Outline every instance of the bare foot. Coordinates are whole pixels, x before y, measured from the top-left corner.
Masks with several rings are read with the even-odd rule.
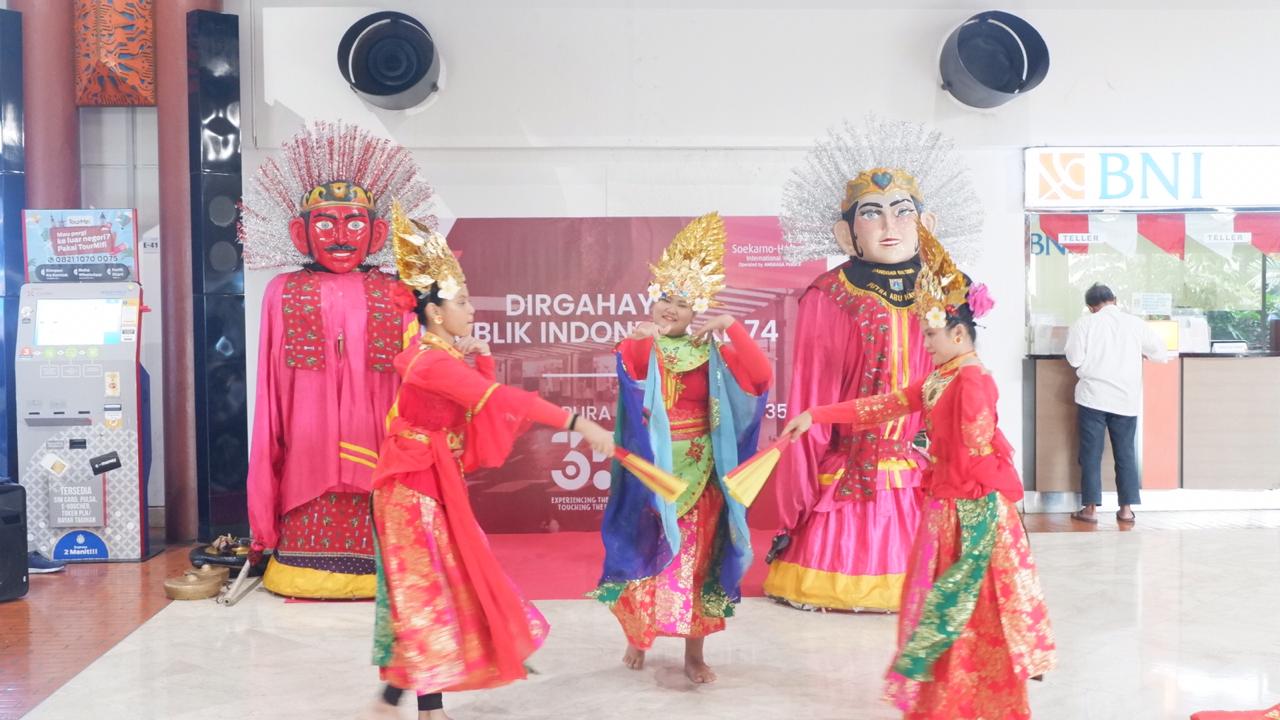
[[[685,673],[691,682],[698,684],[707,684],[715,682],[717,677],[713,670],[700,658],[691,658],[686,655],[685,664]]]
[[[646,651],[633,647],[635,646],[628,645],[623,661],[624,665],[630,669],[635,670],[639,670],[643,669],[646,655]]]
[[[1071,514],[1071,518],[1078,521],[1092,524],[1097,523],[1096,512],[1096,505],[1085,505],[1079,510]]]
[[[686,638],[685,645],[685,674],[694,684],[708,684],[714,682],[718,677],[705,662],[704,655],[705,637],[699,638]]]

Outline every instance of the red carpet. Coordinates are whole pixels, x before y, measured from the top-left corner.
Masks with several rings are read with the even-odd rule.
[[[322,599],[300,598],[287,598],[283,601],[287,604],[335,603],[374,603],[374,598],[345,599]]]
[[[1247,711],[1204,711],[1195,713],[1191,716],[1191,720],[1271,720],[1275,718],[1280,718],[1280,704],[1265,710]]]
[[[602,566],[604,552],[599,533],[594,532],[561,532],[532,534],[496,534],[488,536],[497,559],[526,597],[531,600],[564,599],[580,599],[596,586]],[[763,558],[771,539],[771,532],[752,529],[752,537],[755,561],[743,581],[742,591],[744,596],[762,596],[762,584],[767,571]]]

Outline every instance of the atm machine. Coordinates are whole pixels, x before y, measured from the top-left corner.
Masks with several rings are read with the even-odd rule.
[[[19,480],[28,493],[28,546],[58,561],[140,560],[149,556],[143,444],[143,384],[139,355],[142,302],[141,286],[133,282],[29,283],[21,289],[16,347],[16,391]]]

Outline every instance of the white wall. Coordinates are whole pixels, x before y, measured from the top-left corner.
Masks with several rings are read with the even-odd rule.
[[[141,356],[143,364],[151,376],[152,470],[148,492],[148,505],[157,506],[164,504],[163,462],[164,454],[163,441],[160,264],[159,246],[148,248],[144,241],[158,239],[159,211],[156,112],[154,107],[137,108],[80,108],[81,190],[82,207],[117,208],[137,208],[139,238],[144,247],[139,253],[144,302],[152,311],[143,316]]]
[[[937,125],[955,137],[971,160],[987,215],[988,251],[971,274],[989,284],[999,304],[979,345],[1002,390],[1002,426],[1015,446],[1021,446],[1021,358],[1024,353],[1024,273],[1020,148],[1037,144],[1264,144],[1280,142],[1274,119],[1280,107],[1261,79],[1280,64],[1280,47],[1271,41],[1280,13],[1263,0],[1225,0],[1208,5],[1188,0],[1012,1],[1003,6],[1039,27],[1054,59],[1046,82],[1026,98],[987,114],[962,108],[937,89],[937,51],[947,33],[986,3],[907,0],[896,2],[699,2],[470,0],[465,2],[302,2],[295,0],[227,0],[226,10],[242,14],[243,66],[255,70],[244,82],[245,174],[305,120],[338,118],[372,127],[415,149],[443,202],[442,214],[457,216],[696,215],[713,208],[727,214],[774,214],[789,170],[823,129],[845,118],[857,119],[868,111]],[[336,70],[335,49],[342,31],[359,16],[383,8],[412,13],[431,28],[445,59],[446,89],[432,107],[401,113],[372,110],[350,93]],[[256,308],[267,274],[249,279],[247,306]],[[249,372],[255,374],[256,348],[250,348]],[[256,338],[257,318],[251,317],[248,331]]]

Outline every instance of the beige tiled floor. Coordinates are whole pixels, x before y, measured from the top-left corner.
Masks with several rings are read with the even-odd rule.
[[[1034,534],[1032,538],[1060,648],[1059,669],[1031,687],[1031,701],[1037,718],[1187,718],[1194,710],[1262,708],[1280,699],[1280,530],[1171,530],[1159,533]],[[552,638],[532,662],[541,674],[503,690],[446,697],[455,720],[486,718],[626,718],[672,720],[738,717],[893,718],[897,713],[879,701],[880,676],[890,657],[895,620],[892,616],[806,614],[757,599],[746,602],[726,633],[708,641],[709,658],[722,680],[713,686],[694,688],[680,674],[680,643],[661,640],[644,672],[621,668],[622,639],[609,613],[590,601],[539,602],[553,624]],[[207,602],[171,604],[29,714],[34,720],[76,718],[354,718],[377,690],[376,673],[368,664],[371,604],[289,604],[260,592],[231,610]]]

